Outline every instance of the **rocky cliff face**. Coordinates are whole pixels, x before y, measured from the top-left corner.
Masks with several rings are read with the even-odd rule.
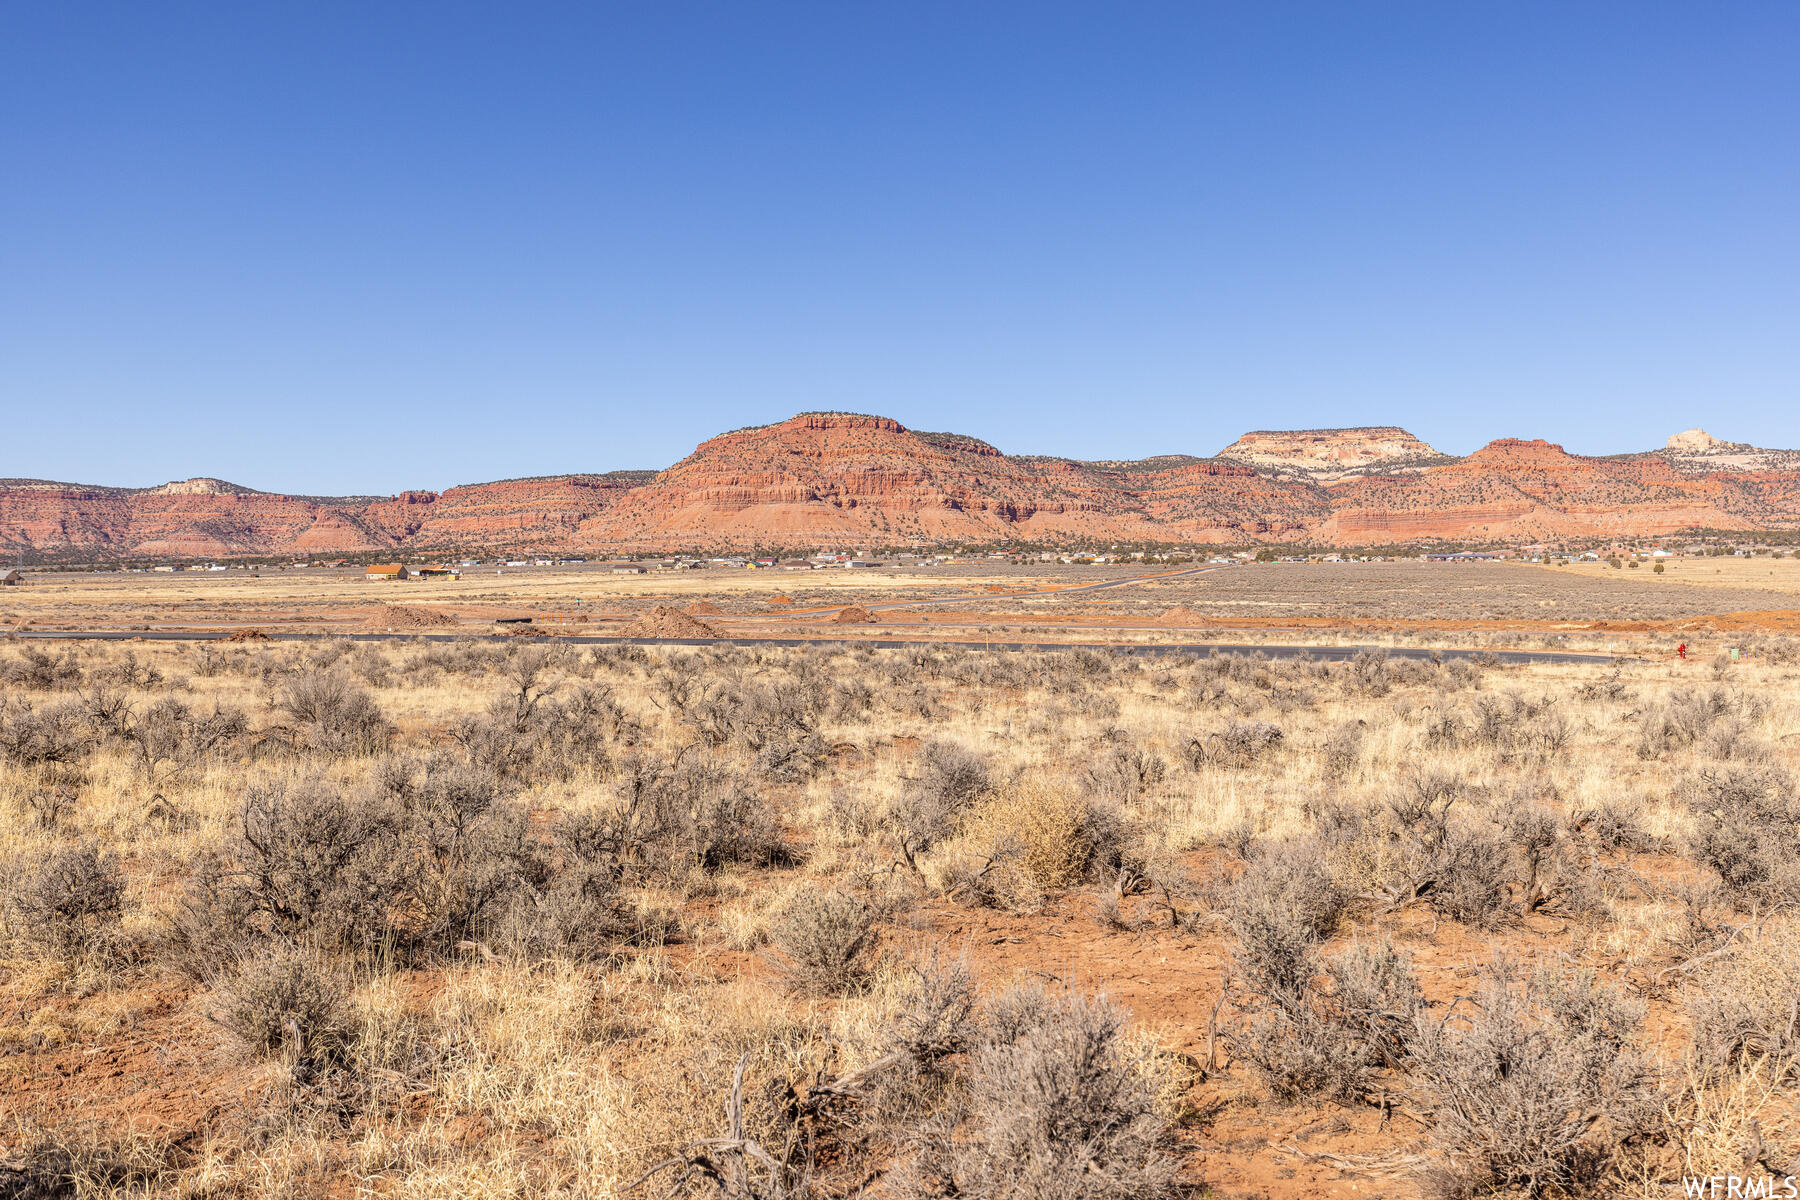
[[[1243,463],[1262,471],[1327,484],[1364,474],[1418,471],[1449,459],[1406,431],[1396,427],[1357,427],[1338,429],[1290,431],[1252,431],[1218,453],[1218,457]]]
[[[195,486],[219,481],[190,481],[148,489],[116,489],[20,480],[0,481],[0,547],[66,558],[93,559],[160,557],[189,559],[264,555],[346,553],[414,547],[425,549],[495,546],[520,549],[566,547],[577,541],[582,524],[649,476],[650,472],[621,472],[610,475],[511,481],[455,488],[445,492],[407,491],[390,498],[302,498],[258,492],[233,485]]]
[[[1657,454],[1594,458],[1572,455],[1551,442],[1501,439],[1466,457],[1408,476],[1369,476],[1333,489],[1333,514],[1320,531],[1331,540],[1351,544],[1425,537],[1512,540],[1589,536],[1657,535],[1695,528],[1793,528],[1800,524],[1800,473],[1790,472],[1767,479],[1738,473],[1703,473],[1679,470]]]
[[[204,478],[139,490],[0,479],[0,548],[74,560],[143,557],[187,558],[469,548],[616,551],[1016,540],[1211,543],[1322,541],[1353,545],[1427,538],[1520,541],[1566,536],[1656,535],[1688,528],[1800,529],[1800,454],[1724,443],[1692,430],[1655,452],[1600,458],[1573,455],[1550,442],[1501,439],[1462,459],[1444,456],[1399,428],[1252,433],[1212,460],[1174,454],[1130,463],[1006,455],[974,437],[914,431],[887,417],[814,413],[713,438],[668,470],[505,481],[374,498],[294,498]]]
[[[1789,450],[1774,450],[1720,440],[1700,429],[1693,429],[1672,436],[1663,450],[1656,455],[1681,471],[1690,473],[1788,471],[1800,470],[1800,452]]]
[[[910,431],[891,419],[843,414],[807,414],[773,425],[739,431],[706,441],[691,455],[621,499],[584,530],[606,543],[629,547],[646,541],[702,546],[831,541],[932,542],[1000,537],[1107,535],[1112,529],[1136,531],[1147,526],[1136,500],[1081,463],[1010,458],[977,438]]]

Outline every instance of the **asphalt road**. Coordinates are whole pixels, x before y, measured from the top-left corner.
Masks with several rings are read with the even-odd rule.
[[[1324,661],[1348,661],[1366,650],[1382,650],[1372,646],[1332,646],[1189,643],[1115,645],[1079,642],[927,641],[896,639],[768,638],[639,638],[556,634],[543,636],[540,640],[579,645],[705,646],[718,644],[799,647],[831,642],[884,649],[932,647],[1008,652],[1085,650],[1150,657],[1170,656],[1261,655],[1271,659],[1307,658]],[[1390,648],[1385,651],[1392,658],[1423,660],[1490,659],[1503,663],[1604,664],[1614,661],[1614,655],[1550,651]],[[200,642],[219,641],[229,636],[227,632],[23,631],[9,635],[21,639],[57,641],[127,641]],[[331,638],[363,642],[404,641],[452,642],[466,639],[503,642],[533,639],[531,635],[405,633],[277,633],[268,635],[272,641],[304,641]]]

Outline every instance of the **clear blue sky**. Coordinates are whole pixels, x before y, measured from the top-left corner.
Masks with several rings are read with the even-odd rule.
[[[828,407],[982,436],[1005,450],[1103,458],[1216,451],[1245,429],[1397,422],[1452,453],[1504,436],[1543,436],[1586,454],[1646,449],[1688,426],[1763,445],[1800,446],[1800,3],[1399,2],[715,4],[77,3],[0,5],[0,474],[140,485],[203,473],[291,492],[381,492],[531,474],[667,465],[713,432]]]

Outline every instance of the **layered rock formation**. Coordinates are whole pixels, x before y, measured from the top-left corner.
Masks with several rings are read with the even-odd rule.
[[[1262,471],[1328,484],[1363,474],[1413,472],[1449,459],[1405,430],[1395,427],[1356,427],[1339,429],[1290,431],[1252,431],[1218,453],[1218,457],[1237,461]]]
[[[1800,470],[1800,451],[1761,449],[1748,444],[1723,441],[1699,429],[1692,429],[1672,436],[1658,456],[1677,468],[1687,472],[1748,472]]]
[[[1800,529],[1800,454],[1719,441],[1697,430],[1675,436],[1662,451],[1598,458],[1576,456],[1549,442],[1501,439],[1464,458],[1445,456],[1397,427],[1252,433],[1211,459],[1174,455],[1124,463],[1010,455],[969,436],[914,431],[889,418],[836,413],[813,413],[712,438],[666,471],[521,479],[380,497],[301,497],[264,493],[206,477],[138,490],[0,479],[0,549],[78,561],[459,549],[616,551],[917,544],[975,541],[1375,544],[1423,539],[1530,541],[1555,537],[1654,535],[1695,528]]]
[[[437,548],[496,546],[524,549],[565,547],[577,539],[582,524],[628,490],[652,476],[651,472],[619,472],[608,475],[509,481],[455,488],[443,493],[410,490],[391,497],[297,497],[260,492],[215,480],[191,480],[148,489],[101,488],[27,480],[0,480],[0,547],[66,558],[93,559],[164,557],[186,559],[292,554],[349,553],[410,547]]]

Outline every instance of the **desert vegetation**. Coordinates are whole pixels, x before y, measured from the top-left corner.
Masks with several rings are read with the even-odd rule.
[[[1165,643],[1368,645],[1673,653],[1676,645],[1745,648],[1764,636],[1799,633],[1800,560],[1759,558],[1670,558],[1667,573],[1510,562],[1464,564],[1409,561],[1318,563],[1269,562],[1230,568],[1201,562],[1072,564],[986,560],[866,570],[655,570],[643,575],[617,575],[601,564],[468,573],[455,582],[365,583],[360,569],[152,574],[109,572],[42,574],[0,596],[0,636],[7,632],[195,630],[209,633],[345,635],[478,635],[519,630],[495,622],[532,620],[531,630],[560,636],[781,638],[1033,641],[1088,644]]]
[[[300,1196],[1157,1197],[1181,1195],[1663,1195],[1684,1176],[1793,1174],[1800,1154],[1800,975],[1793,910],[1800,897],[1800,667],[1776,638],[1753,661],[1522,666],[1364,654],[1350,662],[870,648],[567,646],[541,641],[319,640],[269,644],[0,646],[0,1194],[26,1196]]]

